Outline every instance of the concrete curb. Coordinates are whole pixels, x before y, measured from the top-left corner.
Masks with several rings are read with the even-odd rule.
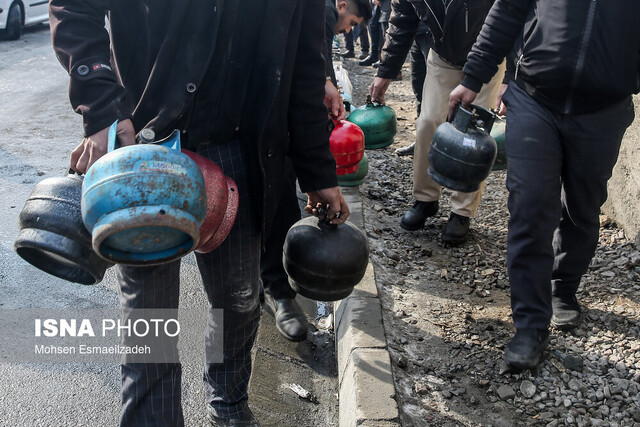
[[[334,315],[336,350],[338,363],[339,399],[339,423],[340,427],[363,426],[399,426],[399,414],[397,404],[394,398],[395,391],[391,368],[391,363],[384,331],[380,301],[378,296],[373,266],[370,262],[364,277],[350,296],[334,304]],[[343,187],[342,191],[351,210],[350,221],[364,231],[364,219],[362,211],[362,202],[358,187]]]

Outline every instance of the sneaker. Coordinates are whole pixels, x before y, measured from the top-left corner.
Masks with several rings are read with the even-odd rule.
[[[400,222],[400,226],[405,230],[414,231],[423,227],[427,218],[435,215],[438,211],[439,206],[438,201],[426,202],[420,201],[416,201],[412,207],[404,214]]]
[[[581,311],[580,306],[575,295],[570,295],[552,296],[552,302],[553,314],[551,320],[551,324],[555,327],[561,330],[569,330],[574,329],[579,326],[581,318]]]
[[[443,243],[451,245],[458,245],[464,243],[468,237],[470,225],[470,218],[456,214],[451,212],[449,219],[443,230],[441,238]]]
[[[369,52],[367,51],[363,51],[358,57],[358,59],[362,60],[366,59],[369,55]]]
[[[504,359],[509,368],[518,370],[531,369],[535,368],[539,364],[549,339],[549,332],[545,329],[518,329],[513,337],[507,345],[505,349]]]
[[[370,66],[379,60],[377,55],[369,55],[363,60],[358,63],[361,66]]]
[[[355,58],[355,52],[352,50],[348,51],[346,51],[340,54],[344,58]]]

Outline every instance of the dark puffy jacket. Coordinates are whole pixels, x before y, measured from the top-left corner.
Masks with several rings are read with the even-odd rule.
[[[449,0],[447,7],[442,0],[391,0],[392,12],[381,61],[377,76],[385,78],[395,78],[403,65],[416,33],[420,21],[425,22],[428,27],[433,38],[431,48],[447,62],[455,66],[462,67],[466,60],[467,55],[476,39],[494,0]]]
[[[481,84],[489,81],[502,58],[508,54],[508,69],[512,70],[514,80],[530,95],[540,103],[557,112],[565,114],[577,114],[593,112],[620,101],[640,89],[640,1],[515,0],[498,0],[490,13],[464,68],[465,76],[463,85],[475,91],[479,90]]]

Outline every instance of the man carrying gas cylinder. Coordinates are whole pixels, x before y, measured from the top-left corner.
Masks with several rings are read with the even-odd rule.
[[[295,174],[287,162],[285,171],[287,175],[276,215],[279,221],[274,221],[272,227],[268,232],[261,260],[261,281],[263,285],[265,302],[274,316],[277,329],[286,338],[291,341],[301,341],[306,339],[308,330],[306,317],[296,299],[296,292],[288,285],[288,278],[282,263],[282,250],[287,232],[292,225],[301,218],[295,184]],[[338,120],[344,118],[345,108],[337,88],[337,84],[332,62],[331,49],[333,38],[337,34],[350,32],[354,26],[364,21],[371,13],[371,7],[368,0],[325,0],[325,41],[323,50],[325,58],[324,68],[326,80],[325,85],[325,103],[331,115]]]
[[[511,80],[503,97],[507,110],[506,136],[508,206],[510,214],[507,239],[507,263],[511,292],[511,303],[516,333],[505,348],[505,361],[510,370],[533,369],[538,365],[548,342],[550,324],[563,331],[580,326],[581,310],[576,295],[582,276],[586,271],[593,256],[598,242],[600,208],[607,198],[607,183],[617,159],[623,135],[635,117],[631,95],[640,89],[640,2],[635,1],[497,0],[464,66],[464,80],[450,95],[450,108],[472,104],[483,83],[491,79],[503,57],[507,55]]]
[[[421,111],[416,123],[417,136],[413,161],[413,186],[414,204],[403,216],[400,222],[402,228],[412,231],[421,229],[428,218],[437,214],[442,187],[428,176],[428,154],[432,139],[437,127],[447,119],[449,92],[461,82],[463,77],[462,67],[471,48],[494,1],[492,0],[393,0],[391,17],[379,69],[370,88],[371,97],[374,102],[384,103],[386,92],[392,80],[399,73],[414,40],[420,21],[427,25],[431,39],[421,105]],[[451,213],[442,233],[442,243],[454,245],[463,243],[468,237],[470,219],[476,215],[484,187],[484,181],[478,191],[471,193],[454,192],[451,199]],[[503,74],[499,72],[483,86],[475,104],[487,108],[494,107]]]
[[[322,0],[253,1],[249,0],[153,0],[50,0],[52,41],[57,57],[70,76],[70,98],[73,108],[83,116],[85,138],[71,155],[71,168],[84,173],[107,150],[107,128],[118,119],[118,137],[122,146],[135,144],[136,134],[151,128],[159,140],[179,128],[183,146],[214,161],[236,182],[240,198],[236,221],[226,240],[213,252],[196,256],[210,306],[223,309],[223,362],[205,364],[204,385],[209,419],[214,426],[259,426],[248,405],[247,388],[251,370],[251,352],[260,316],[258,288],[261,242],[264,231],[269,228],[282,188],[285,154],[290,158],[301,187],[308,195],[307,211],[315,214],[321,205],[333,223],[344,223],[350,210],[337,186],[336,165],[329,148],[330,123],[323,103],[325,78],[322,51],[323,37]],[[177,363],[122,364],[122,399],[121,426],[184,426],[181,404],[181,365]],[[122,308],[178,308],[180,261],[148,267],[117,266]],[[215,322],[207,323],[208,333],[216,330]],[[105,29],[105,12],[109,29]]]

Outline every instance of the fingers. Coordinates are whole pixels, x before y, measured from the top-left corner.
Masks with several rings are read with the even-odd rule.
[[[347,221],[350,214],[349,208],[343,196],[338,187],[330,188],[308,193],[308,202],[304,211],[317,217],[321,220],[328,219],[331,224],[341,224]]]
[[[85,148],[87,137],[71,152],[70,159],[70,167],[77,172],[82,174],[86,172],[89,159],[89,155]]]
[[[339,199],[334,202],[329,204],[329,209],[327,214],[327,218],[329,218],[331,224],[342,224],[347,221],[350,214],[349,208],[341,193]]]

